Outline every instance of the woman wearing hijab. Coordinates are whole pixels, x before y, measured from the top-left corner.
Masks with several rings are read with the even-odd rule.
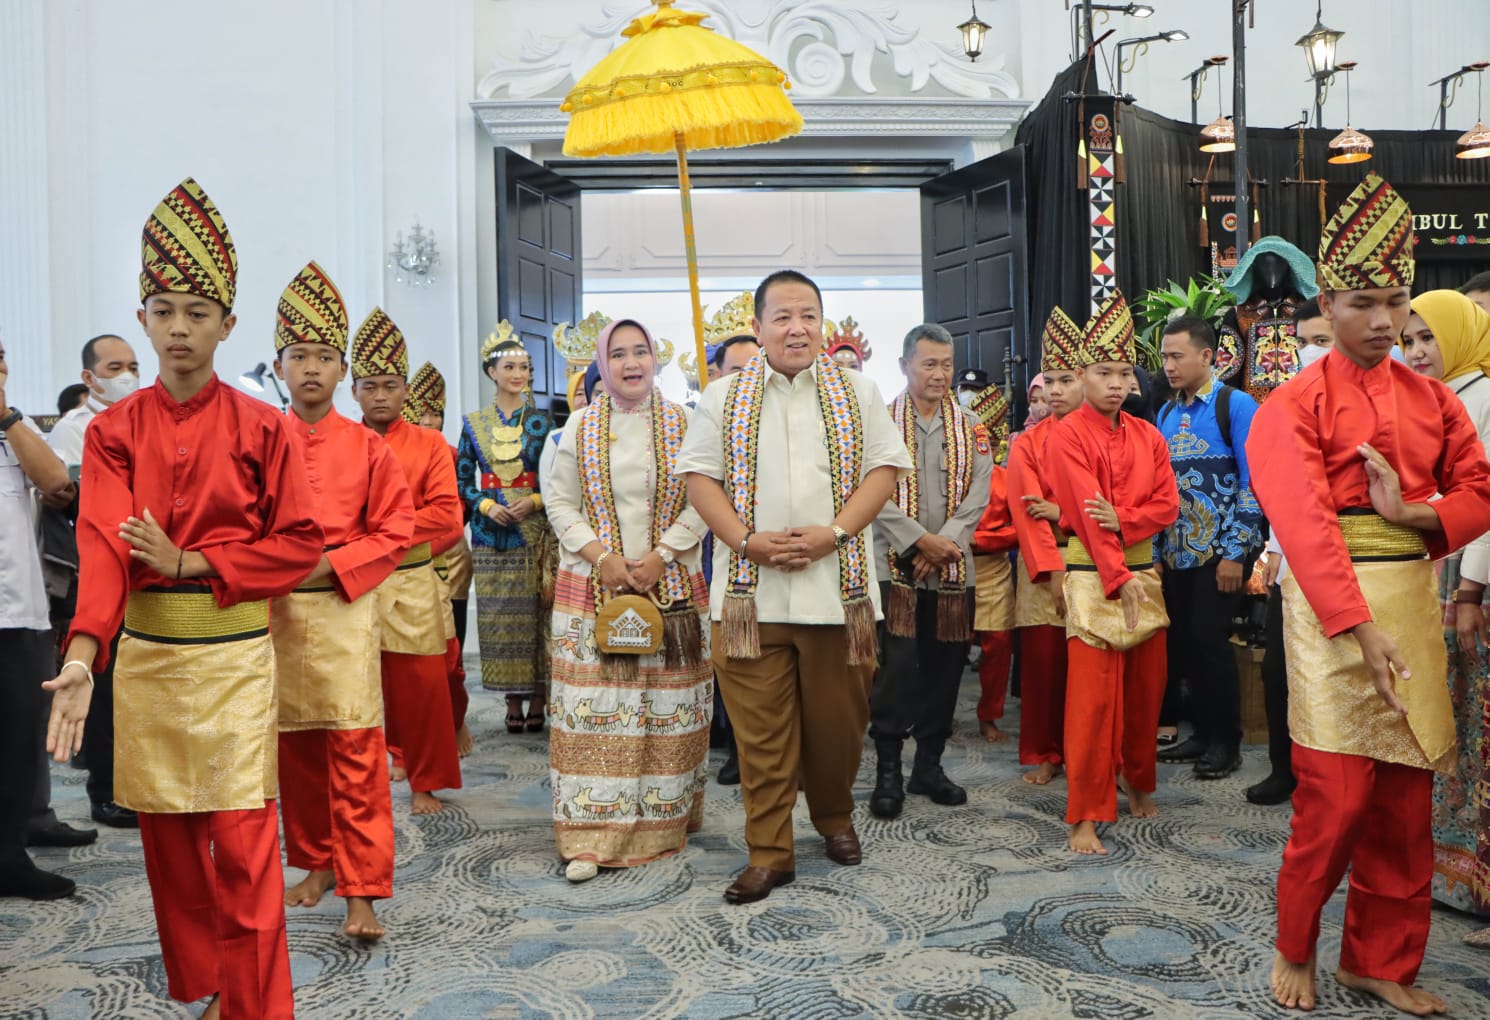
[[[564,429],[547,495],[549,520],[559,540],[560,559],[553,615],[550,763],[557,848],[571,882],[593,879],[599,868],[631,867],[682,851],[688,834],[701,824],[713,693],[708,636],[708,595],[700,569],[700,544],[707,528],[688,502],[686,488],[673,471],[687,426],[685,409],[655,392],[656,356],[654,340],[640,323],[622,318],[608,326],[597,341],[596,366],[604,390]],[[623,595],[647,598],[661,610],[662,646],[649,654],[625,654],[617,638],[634,611],[597,623],[597,611]],[[631,620],[632,636],[656,636],[640,617]]]
[[[1450,666],[1449,683],[1454,705],[1459,752],[1454,772],[1435,776],[1433,816],[1435,870],[1431,895],[1453,908],[1490,916],[1490,768],[1490,667],[1487,663],[1485,615],[1481,605],[1490,571],[1490,537],[1489,533],[1440,563],[1440,594]],[[1407,362],[1415,371],[1441,380],[1462,400],[1484,443],[1490,439],[1490,316],[1459,292],[1438,289],[1412,300],[1412,313],[1401,341]],[[1490,949],[1489,927],[1466,937],[1469,943]]]

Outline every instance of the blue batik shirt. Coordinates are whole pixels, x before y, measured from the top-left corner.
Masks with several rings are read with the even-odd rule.
[[[1175,522],[1158,536],[1157,549],[1166,567],[1176,570],[1198,568],[1218,558],[1246,564],[1262,547],[1260,507],[1252,490],[1245,448],[1257,402],[1245,392],[1234,389],[1229,400],[1231,448],[1224,443],[1216,414],[1215,398],[1222,385],[1212,378],[1188,404],[1181,395],[1177,403],[1162,407],[1157,424],[1167,443],[1179,491],[1180,511]]]

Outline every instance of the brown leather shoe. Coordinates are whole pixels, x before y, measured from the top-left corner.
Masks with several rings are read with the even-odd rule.
[[[766,898],[775,887],[789,884],[795,880],[795,872],[752,866],[746,868],[741,874],[724,892],[724,898],[728,903],[739,904],[752,903]]]
[[[847,833],[825,837],[826,856],[834,862],[841,865],[851,866],[860,864],[862,859],[861,847],[856,832],[851,828]]]

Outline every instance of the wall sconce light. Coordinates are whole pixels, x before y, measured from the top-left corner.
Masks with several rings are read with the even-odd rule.
[[[1351,126],[1350,85],[1350,72],[1358,65],[1353,60],[1338,65],[1338,70],[1345,72],[1347,108],[1347,124],[1344,130],[1329,143],[1329,150],[1328,162],[1337,165],[1358,163],[1368,161],[1372,158],[1373,141],[1370,137]]]
[[[433,233],[420,225],[416,219],[406,242],[402,232],[397,233],[394,247],[388,252],[386,267],[395,271],[395,281],[413,286],[432,285],[435,281],[434,271],[440,260]]]
[[[979,19],[977,15],[975,0],[971,1],[972,12],[969,20],[959,25],[958,29],[963,39],[965,53],[971,61],[975,62],[982,51],[985,37],[991,27]]]

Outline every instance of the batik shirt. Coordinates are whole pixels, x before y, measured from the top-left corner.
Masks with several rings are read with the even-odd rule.
[[[1252,490],[1246,445],[1257,403],[1251,396],[1239,390],[1232,392],[1229,405],[1231,447],[1223,440],[1215,405],[1221,384],[1211,379],[1188,404],[1181,398],[1177,403],[1161,408],[1157,424],[1168,448],[1180,495],[1180,516],[1158,537],[1157,550],[1167,568],[1176,570],[1198,568],[1218,559],[1243,563],[1256,556],[1262,546],[1260,506]]]

